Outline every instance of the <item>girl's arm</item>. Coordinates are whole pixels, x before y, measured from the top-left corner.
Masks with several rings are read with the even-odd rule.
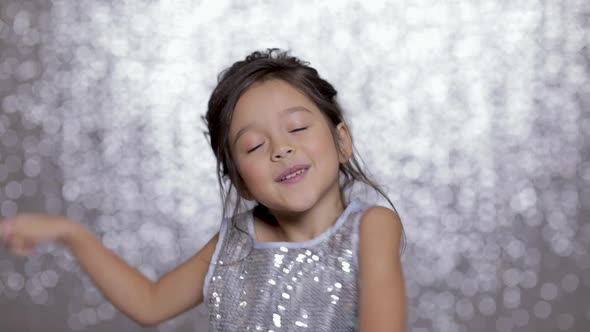
[[[106,247],[90,232],[82,224],[59,217],[51,217],[42,215],[26,214],[0,224],[0,233],[9,248],[17,255],[25,255],[40,242],[49,241],[62,241],[76,258],[83,270],[87,273],[109,301],[122,312],[140,324],[145,326],[157,324],[182,312],[203,301],[203,283],[218,237],[214,236],[198,253],[181,265],[161,278],[155,283],[127,264]]]
[[[368,209],[363,216],[360,224],[359,247],[360,282],[360,331],[382,332],[400,332],[405,331],[406,317],[406,301],[403,277],[399,254],[401,233],[402,233],[401,223],[397,215],[390,209],[383,207],[376,206]]]

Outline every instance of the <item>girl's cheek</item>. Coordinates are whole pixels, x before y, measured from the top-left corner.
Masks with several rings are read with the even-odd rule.
[[[311,135],[305,139],[307,139],[306,146],[307,144],[308,148],[315,152],[321,153],[325,153],[327,148],[330,146],[326,143],[330,143],[332,141],[328,141],[326,136],[324,135]]]
[[[259,168],[259,163],[256,162],[256,158],[243,158],[240,163],[238,167],[239,172],[242,174],[242,177],[248,177],[256,173]]]

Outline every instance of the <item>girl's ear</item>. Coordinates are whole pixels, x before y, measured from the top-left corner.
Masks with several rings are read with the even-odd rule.
[[[353,149],[352,148],[352,138],[349,131],[348,127],[342,122],[336,126],[336,134],[338,141],[339,155],[339,159],[340,163],[346,163],[351,158]]]

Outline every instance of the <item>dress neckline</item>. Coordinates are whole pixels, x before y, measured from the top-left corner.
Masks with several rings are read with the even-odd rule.
[[[351,212],[358,203],[356,200],[352,200],[345,208],[334,224],[320,234],[310,240],[289,242],[290,241],[265,241],[261,242],[257,241],[254,223],[254,219],[253,210],[249,211],[247,218],[247,225],[249,234],[253,240],[254,248],[278,248],[282,247],[289,248],[301,248],[310,247],[318,244],[330,236],[340,228]]]

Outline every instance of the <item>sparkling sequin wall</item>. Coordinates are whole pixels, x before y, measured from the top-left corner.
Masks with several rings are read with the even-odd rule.
[[[282,47],[307,60],[336,87],[358,149],[371,173],[390,195],[404,221],[407,243],[403,256],[408,300],[408,332],[469,331],[586,331],[590,323],[590,93],[589,1],[307,1],[139,1],[50,1],[4,0],[0,2],[0,216],[7,217],[26,210],[59,213],[81,220],[110,248],[153,280],[196,252],[219,229],[221,213],[213,156],[205,138],[201,118],[219,71],[257,48]],[[207,331],[208,317],[200,307],[152,329],[143,329],[123,318],[100,294],[62,246],[45,245],[29,259],[15,259],[0,248],[0,331]]]

